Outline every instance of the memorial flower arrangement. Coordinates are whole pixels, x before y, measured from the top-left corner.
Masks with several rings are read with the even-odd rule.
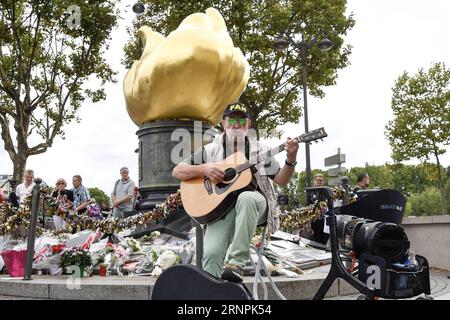
[[[300,208],[295,208],[291,210],[285,210],[280,216],[280,227],[286,231],[289,231],[301,229],[307,229],[310,227],[310,223],[314,221],[322,218],[324,214],[328,211],[328,205],[326,201],[320,201],[319,203],[311,204],[306,207]],[[338,185],[332,189],[334,201],[339,200],[343,200],[346,194],[346,190],[342,186]],[[357,197],[354,193],[348,193],[348,200],[350,203],[356,201]]]
[[[31,214],[31,197],[29,197],[21,204],[17,210],[13,209],[10,203],[4,202],[0,204],[0,236],[5,235],[10,235],[17,239],[21,239],[26,237],[28,230],[30,222],[29,221]],[[36,234],[41,236],[44,232],[44,229],[40,227],[36,227]]]
[[[136,239],[129,237],[123,240],[121,244],[123,247],[128,249],[128,248],[134,253],[142,252],[142,248],[140,244]]]
[[[165,201],[150,211],[134,215],[125,219],[110,218],[100,220],[84,215],[78,214],[63,207],[59,201],[51,196],[53,190],[46,186],[41,188],[41,194],[42,210],[46,216],[52,216],[56,214],[65,218],[67,224],[65,229],[58,231],[53,231],[52,234],[57,235],[63,233],[72,233],[81,231],[86,229],[95,230],[99,230],[104,233],[111,234],[127,229],[143,227],[148,223],[157,221],[164,218],[169,214],[182,206],[180,192],[175,193],[167,197]],[[9,203],[4,202],[0,204],[0,235],[12,235],[18,238],[24,238],[27,234],[31,212],[31,201],[32,197],[28,196],[18,209],[14,210]],[[40,227],[36,227],[36,235],[42,235],[45,230]]]
[[[166,198],[165,202],[157,206],[152,210],[144,213],[140,213],[124,219],[111,218],[100,220],[94,219],[85,215],[79,215],[75,213],[70,213],[66,219],[67,223],[66,232],[81,231],[87,229],[95,230],[99,229],[102,233],[112,234],[127,229],[143,227],[148,223],[157,221],[166,218],[167,215],[181,207],[181,197],[179,191]]]
[[[323,215],[328,209],[327,203],[325,201],[321,201],[317,206],[313,204],[303,208],[295,208],[289,211],[283,212],[280,216],[280,224],[281,228],[287,231],[293,231],[291,230],[301,229],[306,226],[310,223],[314,221],[323,217]]]
[[[92,266],[92,259],[89,250],[77,247],[68,248],[64,249],[61,253],[60,262],[59,264],[61,268],[66,268],[70,266],[77,266],[83,269]]]
[[[143,227],[148,223],[157,221],[164,218],[170,213],[179,209],[182,205],[180,192],[175,193],[166,198],[164,202],[150,211],[134,215],[125,219],[110,218],[100,220],[92,218],[86,215],[80,215],[67,209],[61,210],[63,208],[57,199],[51,197],[52,189],[46,186],[41,188],[41,194],[43,210],[47,216],[59,215],[65,218],[67,223],[66,228],[57,232],[53,231],[53,235],[57,235],[63,233],[73,233],[88,229],[97,230],[104,233],[111,234],[127,229]],[[31,195],[21,205],[18,210],[13,210],[9,203],[0,203],[0,235],[15,235],[18,237],[25,237],[29,226],[29,219],[31,215]],[[313,204],[303,208],[295,208],[291,210],[282,212],[280,216],[280,225],[283,230],[292,230],[305,228],[312,222],[322,217],[327,208],[326,202],[322,201],[317,206]],[[337,186],[333,188],[333,200],[343,200],[346,190],[341,186]],[[45,230],[38,226],[36,230],[37,235],[42,235]],[[350,192],[348,200],[352,202],[356,200],[356,196]]]

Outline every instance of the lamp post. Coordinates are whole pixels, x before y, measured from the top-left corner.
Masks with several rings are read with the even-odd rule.
[[[132,6],[132,10],[135,14],[138,19],[145,11],[145,7],[143,3],[139,2],[137,2]],[[143,44],[141,39],[139,37],[139,50],[140,55],[142,55],[143,49]]]
[[[331,49],[333,45],[331,41],[326,37],[323,38],[317,43],[318,39],[317,35],[310,42],[306,42],[304,34],[302,31],[301,36],[301,41],[297,42],[290,37],[285,38],[281,37],[278,38],[274,41],[273,46],[277,51],[283,51],[291,45],[300,50],[302,73],[303,98],[304,104],[304,116],[305,132],[309,132],[308,119],[307,96],[307,50],[317,44],[318,48],[323,52],[325,52]],[[310,144],[305,142],[306,170],[306,174],[307,186],[311,188],[311,175],[310,152]],[[301,26],[304,31],[306,25],[303,22]]]

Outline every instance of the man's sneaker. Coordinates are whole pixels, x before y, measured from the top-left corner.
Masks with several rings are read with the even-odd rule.
[[[226,264],[222,273],[221,278],[228,281],[235,282],[239,283],[243,281],[243,270],[241,267],[234,265],[230,264]]]

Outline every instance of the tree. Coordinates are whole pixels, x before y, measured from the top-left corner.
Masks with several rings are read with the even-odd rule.
[[[357,180],[357,176],[362,173],[368,173],[370,180],[370,188],[385,188],[385,189],[394,187],[392,179],[393,178],[388,166],[386,165],[370,165],[366,162],[365,167],[357,167],[351,168],[348,172],[348,177],[352,185],[352,186],[356,186]]]
[[[0,5],[0,119],[1,135],[6,150],[13,164],[13,176],[16,181],[21,180],[28,157],[46,152],[58,135],[64,138],[63,126],[73,121],[79,122],[77,115],[78,110],[87,97],[95,103],[105,98],[103,86],[106,82],[114,81],[115,73],[105,61],[104,54],[107,49],[112,30],[117,24],[117,13],[114,0],[104,1],[59,0],[51,1],[29,0],[1,0]],[[82,86],[91,77],[97,79],[99,83],[93,86],[92,81],[89,88]],[[39,142],[32,146],[30,140]],[[67,11],[70,6],[75,11]]]
[[[411,195],[409,200],[411,204],[411,214],[419,216],[426,215],[433,215],[438,213],[441,209],[439,203],[440,194],[439,190],[435,187],[431,187],[426,189],[420,193]]]
[[[97,204],[105,204],[109,205],[111,201],[110,202],[110,197],[103,191],[100,189],[96,187],[92,187],[94,188],[88,188],[90,196],[90,197],[95,199]]]
[[[395,161],[402,161],[414,158],[428,161],[431,156],[435,158],[437,168],[438,188],[440,192],[442,213],[446,214],[446,201],[444,193],[444,186],[442,168],[438,157],[446,152],[444,146],[450,145],[450,70],[446,68],[445,63],[434,63],[427,72],[420,68],[417,74],[410,76],[406,71],[398,78],[393,88],[392,105],[394,119],[390,121],[386,127],[386,134],[392,148],[392,156]]]
[[[392,176],[393,184],[393,188],[400,191],[404,194],[409,195],[415,193],[419,193],[424,191],[428,187],[434,186],[432,182],[428,180],[424,168],[425,164],[419,165],[406,165],[402,163],[397,162],[392,164],[385,164],[387,165]]]
[[[182,20],[189,15],[196,12],[204,12],[209,7],[214,7],[223,15],[229,32],[235,46],[240,48],[251,66],[250,80],[245,92],[240,96],[240,101],[247,109],[253,120],[253,125],[257,132],[261,129],[265,129],[269,136],[276,133],[276,127],[287,122],[297,122],[302,114],[298,105],[299,95],[302,89],[300,54],[298,49],[290,48],[288,52],[280,53],[272,48],[273,39],[285,32],[296,39],[303,30],[307,41],[311,40],[316,35],[326,34],[334,44],[333,49],[324,54],[316,47],[312,47],[308,52],[307,62],[308,74],[308,86],[312,95],[319,97],[324,97],[323,87],[335,84],[338,70],[347,66],[351,49],[349,45],[344,45],[343,37],[354,24],[353,16],[345,17],[346,0],[329,1],[323,0],[214,0],[190,1],[166,0],[142,0],[146,5],[146,12],[137,18],[129,30],[130,38],[124,49],[125,55],[123,62],[128,69],[134,61],[138,60],[141,54],[139,41],[136,37],[137,31],[142,24],[149,25],[152,29],[165,35],[176,29]],[[305,30],[300,29],[302,21],[307,24]]]

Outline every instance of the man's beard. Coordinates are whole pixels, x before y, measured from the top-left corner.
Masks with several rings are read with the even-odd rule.
[[[241,143],[245,141],[245,137],[247,133],[247,130],[237,129],[227,129],[226,132],[228,140],[232,143],[233,143],[237,142],[238,144]]]
[[[245,138],[247,131],[248,130],[236,129],[238,130],[232,129],[227,129],[226,131],[227,139],[227,143],[231,144],[229,145],[230,150],[235,150],[232,152],[246,152],[244,151],[245,143]],[[237,148],[237,150],[234,149],[235,145]]]

